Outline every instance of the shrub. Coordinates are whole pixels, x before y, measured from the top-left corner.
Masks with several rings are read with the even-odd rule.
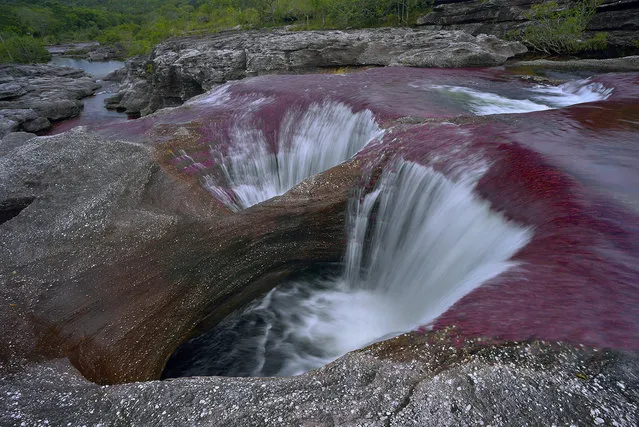
[[[607,45],[607,34],[600,33],[589,39],[585,39],[584,33],[587,25],[594,15],[598,6],[603,0],[579,0],[570,8],[561,9],[556,1],[545,2],[532,6],[526,17],[533,22],[519,36],[520,40],[530,48],[548,54],[569,54],[589,50],[605,49]]]
[[[48,62],[51,56],[44,46],[40,39],[36,39],[30,36],[0,35],[0,63],[11,63],[9,62],[25,63]]]

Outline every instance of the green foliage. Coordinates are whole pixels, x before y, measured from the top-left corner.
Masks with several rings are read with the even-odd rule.
[[[520,34],[518,38],[531,49],[549,54],[571,54],[589,50],[601,50],[607,48],[607,33],[600,33],[589,39],[585,38],[586,26],[595,14],[597,6],[601,4],[603,0],[578,0],[572,7],[562,9],[556,1],[549,1],[534,5],[526,15],[533,23]]]
[[[170,36],[210,33],[233,28],[259,28],[285,26],[295,29],[345,28],[412,25],[419,16],[431,9],[435,0],[56,0],[0,0],[0,7],[3,11],[0,17],[0,32],[35,38],[49,44],[65,42],[98,40],[101,44],[121,47],[130,55],[146,53],[156,44]]]
[[[8,63],[12,62],[25,63],[29,63],[46,62],[50,60],[50,54],[44,47],[42,40],[36,39],[30,36],[18,36],[11,34],[4,34],[0,36],[0,63]]]

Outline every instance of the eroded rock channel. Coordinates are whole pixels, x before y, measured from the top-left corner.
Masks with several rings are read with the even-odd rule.
[[[226,84],[171,110],[162,110],[138,120],[32,139],[0,158],[0,200],[33,200],[29,205],[0,225],[2,296],[1,319],[5,327],[0,390],[9,397],[2,409],[3,422],[45,420],[55,423],[146,422],[226,424],[424,425],[465,420],[499,423],[598,421],[630,425],[637,420],[637,284],[639,175],[634,167],[639,157],[631,142],[637,131],[639,83],[635,74],[613,74],[541,85],[497,69],[431,70],[394,67],[340,75],[263,76]],[[167,360],[181,344],[191,343],[191,369],[212,356],[240,360],[242,365],[198,372],[180,369],[185,374],[275,375],[306,374],[280,378],[186,378],[158,382]],[[192,343],[225,334],[228,354]],[[329,277],[307,277],[323,265],[332,265]],[[353,350],[419,327],[423,330]],[[237,348],[249,349],[256,360],[237,356]],[[234,324],[253,324],[270,328],[234,329]],[[148,382],[99,387],[79,375],[100,384]],[[227,340],[231,330],[241,341]]]

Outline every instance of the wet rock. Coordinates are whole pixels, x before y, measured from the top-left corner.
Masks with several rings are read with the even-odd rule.
[[[92,95],[101,86],[80,69],[42,65],[6,65],[0,66],[0,86],[0,137],[17,130],[24,130],[28,132],[37,132],[49,128],[52,121],[78,116],[84,104],[79,99]]]
[[[205,38],[182,38],[166,41],[157,46],[148,58],[127,62],[127,77],[120,89],[120,93],[107,101],[107,107],[133,113],[148,114],[160,108],[179,105],[189,98],[202,93],[218,84],[252,75],[268,73],[306,71],[324,67],[405,65],[417,67],[459,67],[500,65],[509,58],[527,50],[520,43],[508,42],[486,35],[475,37],[463,32],[443,32],[393,28],[380,29],[341,31],[302,31],[298,32],[274,31],[226,33]]]
[[[29,425],[47,422],[51,425],[187,424],[240,426],[251,425],[279,426],[286,425],[436,426],[447,425],[605,425],[634,426],[639,420],[639,377],[639,354],[608,351],[537,342],[496,345],[466,344],[462,346],[454,345],[439,333],[423,336],[409,334],[351,353],[322,368],[300,376],[284,378],[242,378],[204,377],[100,387],[85,380],[64,359],[33,366],[20,373],[4,375],[0,380],[0,393],[7,398],[0,400],[0,422],[8,425],[24,423]]]
[[[156,165],[149,146],[122,141],[112,141],[76,130],[58,136],[35,138],[0,159],[0,203],[15,205],[12,201],[30,199],[30,203],[0,225],[0,296],[7,303],[0,305],[0,320],[5,327],[0,359],[17,367],[25,360],[66,356],[91,380],[108,383],[158,378],[167,358],[202,319],[211,324],[273,287],[276,282],[297,269],[314,262],[339,260],[343,245],[345,206],[349,190],[359,170],[353,163],[322,175],[335,184],[327,188],[320,181],[294,196],[277,198],[233,216],[195,183],[188,183],[170,176]]]

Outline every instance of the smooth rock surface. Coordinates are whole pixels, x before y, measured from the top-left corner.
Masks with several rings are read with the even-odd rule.
[[[503,64],[508,58],[526,51],[524,46],[516,42],[507,42],[492,36],[473,36],[460,31],[431,31],[400,28],[339,31],[253,31],[221,34],[204,38],[179,38],[166,41],[157,46],[146,60],[129,61],[127,77],[116,96],[107,101],[108,108],[145,115],[161,108],[179,105],[189,98],[202,93],[221,83],[257,74],[307,71],[320,68],[354,66],[462,67],[492,66]]]
[[[0,123],[0,138],[10,132],[21,130],[29,132],[37,132],[47,129],[51,126],[51,122],[77,116],[80,112],[83,106],[81,99],[95,93],[100,85],[81,70],[67,67],[59,67],[45,64],[33,65],[12,65],[0,65]]]
[[[157,166],[151,146],[121,141],[113,141],[83,132],[81,128],[57,136],[35,138],[0,158],[0,204],[6,205],[6,219],[0,223],[0,290],[0,319],[4,329],[0,360],[17,367],[25,360],[68,356],[87,378],[103,383],[131,381],[158,377],[168,356],[205,317],[212,323],[273,287],[284,276],[317,261],[339,261],[343,244],[345,206],[350,188],[359,170],[354,163],[324,173],[319,180],[307,182],[305,188],[234,215],[215,201],[196,184],[172,177]]]

